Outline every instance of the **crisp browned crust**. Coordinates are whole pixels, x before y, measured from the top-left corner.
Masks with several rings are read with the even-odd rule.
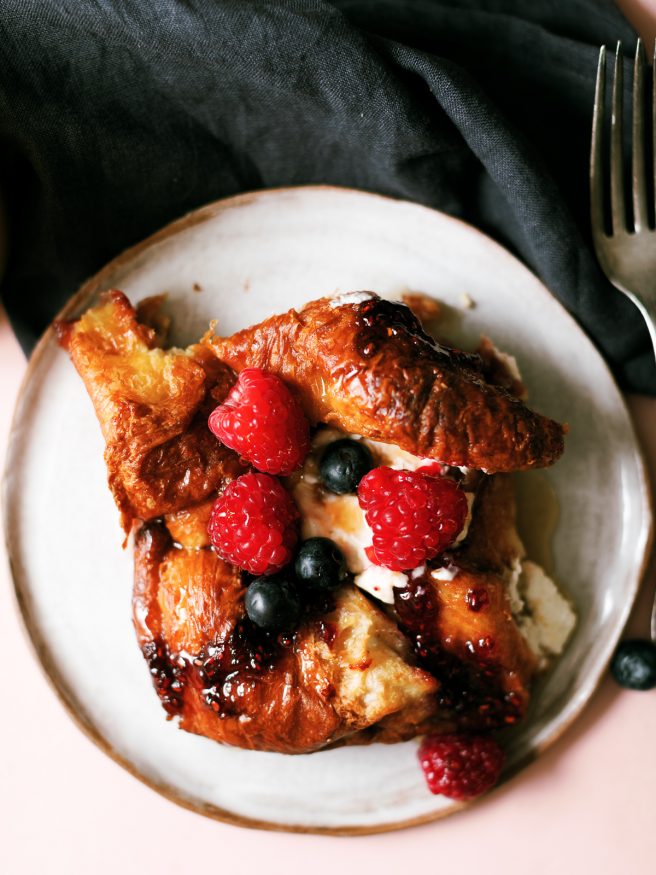
[[[154,331],[138,321],[133,307],[121,292],[111,291],[105,295],[100,305],[88,311],[78,320],[57,324],[60,344],[67,350],[89,393],[106,442],[105,458],[110,486],[127,533],[135,519],[150,519],[200,501],[246,470],[235,455],[220,444],[207,429],[207,415],[224,398],[234,381],[234,373],[201,345],[194,345],[185,350],[162,350],[156,346]]]
[[[182,729],[240,747],[301,754],[332,744],[386,719],[396,718],[390,729],[399,737],[412,737],[435,708],[436,680],[414,665],[409,645],[395,623],[351,585],[345,586],[326,609],[313,611],[289,641],[258,631],[246,617],[243,604],[244,587],[239,572],[222,561],[211,549],[187,548],[173,542],[163,523],[149,523],[137,533],[135,547],[134,625],[163,705],[171,716],[179,716]]]
[[[489,730],[516,723],[528,707],[530,681],[537,663],[512,619],[504,575],[522,550],[514,528],[514,500],[508,476],[486,477],[479,490],[478,508],[466,543],[447,558],[460,570],[452,580],[435,580],[428,572],[398,593],[395,607],[386,612],[349,583],[337,594],[334,604],[316,606],[288,643],[255,630],[245,615],[243,605],[244,585],[238,572],[219,559],[203,538],[207,504],[166,518],[176,536],[175,543],[164,521],[149,523],[138,531],[135,548],[134,622],[140,644],[164,707],[186,730],[241,747],[299,753],[344,743],[397,742],[431,730]],[[482,610],[472,610],[472,598],[485,602]]]
[[[260,367],[281,374],[297,391],[312,418],[370,438],[392,443],[414,454],[434,458],[450,464],[497,472],[548,466],[557,460],[563,451],[563,426],[534,412],[500,386],[486,382],[479,358],[438,345],[426,334],[407,306],[375,297],[361,303],[335,307],[327,297],[310,303],[299,311],[291,310],[227,338],[212,338],[207,342],[220,359],[238,371],[247,366]]]

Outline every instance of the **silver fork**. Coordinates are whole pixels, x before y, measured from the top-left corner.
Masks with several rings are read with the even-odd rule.
[[[641,312],[647,324],[656,355],[656,230],[649,226],[649,203],[653,207],[656,195],[656,63],[652,69],[653,85],[652,123],[651,128],[653,166],[649,171],[654,185],[648,184],[645,149],[644,86],[646,61],[642,42],[638,40],[635,56],[632,97],[632,160],[631,165],[633,217],[633,228],[627,222],[624,185],[622,133],[623,127],[623,75],[621,42],[616,47],[613,76],[610,146],[610,234],[606,230],[604,215],[604,173],[602,149],[605,106],[606,46],[600,48],[594,105],[590,169],[591,223],[595,250],[602,269],[614,286],[630,298]],[[651,638],[656,643],[656,598],[651,617]],[[653,56],[656,62],[656,43]]]
[[[612,230],[610,234],[606,232],[604,222],[602,140],[604,124],[606,46],[600,48],[595,97],[590,168],[591,215],[593,238],[596,254],[604,272],[613,284],[633,301],[646,319],[656,354],[656,231],[648,226],[648,201],[654,202],[654,190],[647,183],[647,171],[645,157],[644,83],[645,71],[645,55],[642,42],[638,40],[635,58],[632,103],[632,180],[633,228],[627,226],[623,172],[622,130],[623,126],[623,76],[621,43],[618,42],[615,57],[612,97],[610,156],[610,199]],[[654,147],[654,164],[652,174],[656,184],[656,91],[655,87],[651,137]]]

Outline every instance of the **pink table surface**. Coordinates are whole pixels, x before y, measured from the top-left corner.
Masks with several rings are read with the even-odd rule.
[[[46,681],[25,634],[15,602],[3,545],[0,549],[0,635],[2,662],[0,745],[0,873],[19,875],[26,873],[169,873],[218,872],[288,874],[293,870],[320,875],[357,871],[395,874],[402,871],[507,873],[560,873],[648,873],[656,871],[656,693],[625,692],[606,679],[580,719],[553,748],[504,787],[469,810],[444,821],[397,833],[349,839],[250,831],[214,822],[180,808],[148,789],[101,753],[75,726]],[[0,308],[0,459],[4,458],[12,409],[26,363]],[[628,401],[656,484],[656,399],[633,396]],[[653,555],[628,631],[646,636],[656,565]],[[624,0],[623,6],[645,38],[656,36],[656,1]]]

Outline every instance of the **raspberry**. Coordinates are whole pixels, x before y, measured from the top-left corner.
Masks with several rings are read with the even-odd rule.
[[[364,476],[358,487],[359,502],[365,513],[366,520],[373,532],[373,545],[367,548],[367,554],[373,563],[397,571],[413,569],[445,550],[456,538],[466,522],[468,507],[465,495],[455,482],[445,477],[437,477],[417,471],[396,470],[386,467],[377,467]]]
[[[257,368],[247,368],[240,373],[238,380],[223,403],[216,408],[209,417],[208,425],[213,434],[226,446],[236,451],[256,468],[266,473],[289,475],[302,464],[310,447],[309,424],[300,404],[282,380],[277,376]]]
[[[419,471],[419,472],[433,476],[443,476],[446,468],[442,463],[432,460],[428,460],[415,470]]]
[[[217,552],[228,562],[257,575],[273,573],[281,569],[291,561],[297,538],[296,523],[299,517],[298,511],[291,497],[278,480],[266,474],[248,473],[231,482],[213,505],[208,527],[210,539]]]
[[[491,738],[479,736],[431,735],[424,738],[418,752],[419,759],[430,793],[439,794],[458,801],[470,800],[484,793],[496,784],[503,766],[505,755],[498,743]]]

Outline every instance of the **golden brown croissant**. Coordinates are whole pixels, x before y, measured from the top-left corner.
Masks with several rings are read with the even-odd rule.
[[[140,645],[167,713],[179,716],[181,728],[236,746],[292,753],[307,752],[338,742],[400,741],[432,728],[486,731],[514,723],[524,715],[528,702],[528,684],[537,663],[512,618],[503,573],[521,550],[514,528],[514,503],[509,480],[499,476],[485,479],[466,546],[449,558],[458,572],[452,580],[434,580],[429,571],[397,592],[395,607],[388,614],[349,583],[338,592],[332,604],[320,605],[287,641],[256,629],[244,614],[244,589],[239,572],[219,559],[209,546],[206,527],[209,504],[146,525],[136,534],[134,620]],[[483,531],[488,520],[494,519],[493,532]]]
[[[112,292],[79,320],[59,325],[59,336],[84,380],[105,436],[110,484],[127,529],[135,519],[143,520],[135,539],[134,625],[164,709],[186,730],[237,746],[292,753],[307,752],[338,743],[395,742],[432,729],[488,730],[516,722],[526,711],[529,681],[538,664],[512,617],[506,578],[524,551],[515,531],[514,495],[507,475],[481,476],[471,525],[465,542],[395,591],[394,605],[386,606],[366,596],[349,581],[327,603],[311,603],[298,630],[288,637],[262,632],[245,615],[243,574],[219,558],[209,543],[207,525],[212,503],[228,481],[247,470],[241,461],[208,431],[207,415],[234,383],[233,367],[257,366],[280,373],[297,391],[310,417],[397,445],[418,455],[497,470],[548,464],[562,451],[562,427],[529,411],[506,392],[486,382],[477,358],[434,345],[407,309],[372,296],[355,306],[333,307],[324,299],[226,339],[208,339],[185,350],[158,350],[154,332],[145,326],[121,292]],[[441,575],[441,564],[447,563],[451,574]]]
[[[163,704],[170,715],[179,715],[181,728],[236,746],[289,753],[310,752],[393,716],[396,736],[412,737],[421,723],[435,711],[436,679],[413,665],[409,644],[393,622],[352,585],[343,586],[326,609],[308,618],[288,640],[258,630],[244,613],[244,587],[239,572],[222,561],[211,549],[175,545],[163,524],[151,522],[138,532],[135,549],[134,621],[138,639]],[[194,544],[199,540],[187,526]]]
[[[134,519],[146,520],[200,501],[246,470],[235,455],[220,444],[207,429],[207,418],[212,409],[224,398],[234,381],[234,373],[199,343],[184,350],[164,350],[157,348],[154,330],[139,322],[135,311],[123,293],[113,291],[106,294],[100,304],[75,321],[57,323],[59,342],[68,352],[89,393],[106,442],[105,457],[110,485],[127,533]]]
[[[335,424],[348,432],[391,443],[418,456],[434,458],[451,465],[478,468],[490,473],[548,466],[557,460],[563,451],[563,426],[534,412],[502,388],[484,381],[480,358],[441,346],[426,334],[408,307],[362,292],[341,305],[339,299],[324,298],[266,320],[227,338],[212,338],[209,342],[217,356],[236,370],[255,366],[278,374],[295,387],[309,416],[316,422]]]

